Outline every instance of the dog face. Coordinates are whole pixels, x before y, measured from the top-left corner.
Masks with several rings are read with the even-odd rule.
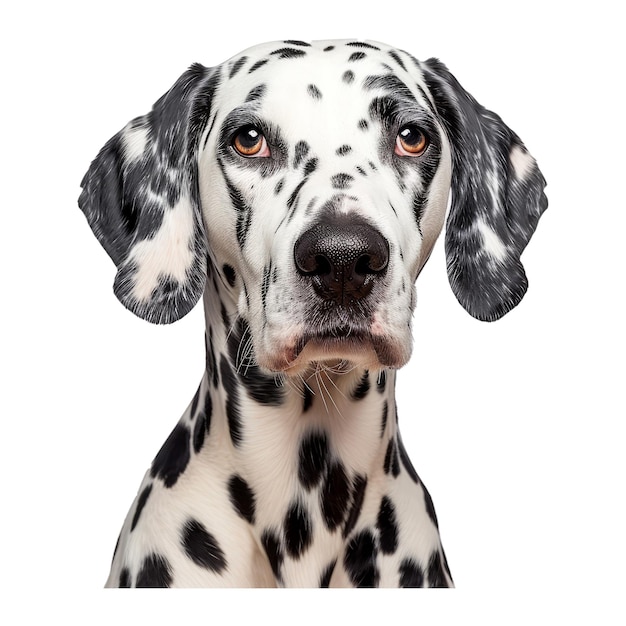
[[[211,254],[219,268],[225,263],[235,269],[239,291],[239,313],[249,324],[258,364],[271,371],[297,371],[309,361],[347,358],[372,365],[398,366],[407,360],[416,275],[441,227],[450,184],[451,158],[445,133],[425,95],[426,86],[421,76],[413,77],[399,65],[391,72],[383,66],[394,61],[387,50],[341,45],[325,51],[328,45],[293,49],[305,52],[300,58],[276,59],[276,46],[256,47],[230,62],[241,68],[223,84],[214,126],[204,132],[198,170],[201,202]],[[270,59],[251,73],[255,62]]]
[[[468,95],[442,64],[433,59],[422,63],[406,53],[378,43],[337,41],[316,43],[284,42],[255,46],[214,69],[193,65],[147,115],[135,119],[103,148],[85,177],[79,202],[97,236],[118,266],[114,292],[130,310],[152,322],[173,322],[191,309],[204,289],[208,269],[221,278],[236,300],[239,317],[248,325],[255,361],[266,371],[297,374],[312,362],[345,360],[371,368],[402,366],[410,355],[414,283],[442,227],[450,188],[452,198],[445,239],[450,284],[462,305],[477,319],[498,319],[518,303],[528,286],[519,258],[546,206],[543,176],[517,136],[503,122]]]

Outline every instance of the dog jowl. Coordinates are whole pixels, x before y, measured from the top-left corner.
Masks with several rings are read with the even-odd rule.
[[[204,294],[207,366],[195,397],[153,461],[123,526],[107,585],[114,586],[452,586],[452,580],[441,542],[434,506],[401,441],[394,395],[395,373],[410,357],[416,279],[444,225],[447,266],[451,288],[464,309],[479,320],[495,321],[521,302],[528,285],[520,257],[547,205],[543,176],[520,139],[497,115],[481,106],[436,58],[421,62],[409,54],[380,43],[347,40],[308,43],[287,41],[256,46],[215,67],[191,66],[146,115],[135,118],[104,145],[83,179],[79,203],[93,231],[117,267],[113,291],[127,309],[153,323],[169,323],[183,317]]]

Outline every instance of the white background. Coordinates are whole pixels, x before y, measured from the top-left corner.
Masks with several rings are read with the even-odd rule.
[[[58,620],[70,624],[224,622],[341,623],[615,624],[624,622],[624,374],[624,115],[624,43],[616,2],[417,2],[290,1],[171,2],[33,2],[2,10],[0,250],[2,271],[1,342],[2,349],[0,562],[3,623],[19,624]],[[520,306],[496,324],[477,323],[458,305],[448,286],[441,244],[418,281],[414,359],[400,374],[398,394],[401,429],[414,464],[433,496],[457,591],[431,592],[197,592],[121,594],[102,590],[118,531],[147,466],[194,393],[204,365],[202,314],[199,307],[173,327],[152,327],[123,309],[111,292],[115,268],[93,236],[76,204],[81,177],[101,146],[130,119],[145,112],[193,61],[214,66],[254,43],[277,39],[369,38],[397,45],[422,59],[438,55],[477,100],[499,114],[521,136],[548,180],[549,207],[523,258],[531,286]]]

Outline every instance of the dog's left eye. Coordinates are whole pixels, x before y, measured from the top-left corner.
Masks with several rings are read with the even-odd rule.
[[[235,135],[232,144],[234,148],[241,156],[248,157],[267,157],[271,155],[265,138],[262,132],[255,126],[249,125],[240,129]]]
[[[410,157],[420,156],[425,152],[429,144],[427,135],[417,126],[413,124],[409,124],[402,127],[397,135],[394,153],[401,156],[412,156]]]

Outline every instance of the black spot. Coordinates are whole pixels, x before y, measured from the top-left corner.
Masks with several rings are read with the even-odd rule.
[[[335,47],[334,45],[330,45],[323,49],[324,52],[332,51]]]
[[[394,439],[390,439],[388,445],[385,457],[384,464],[384,468],[385,474],[389,474],[391,471],[391,473],[395,479],[400,474],[400,468],[397,450]]]
[[[346,515],[350,497],[350,482],[342,464],[337,461],[330,466],[324,483],[320,492],[321,510],[326,526],[332,531],[343,523]]]
[[[402,464],[407,472],[411,478],[416,484],[419,482],[419,478],[409,458],[400,436],[398,432],[397,439],[397,444],[399,453]]]
[[[422,588],[424,585],[424,575],[422,570],[418,564],[412,559],[407,558],[402,561],[399,568],[400,580],[400,587],[405,588]]]
[[[342,173],[331,176],[331,182],[333,189],[348,189],[350,186],[354,179],[351,175],[345,173]]]
[[[352,147],[349,145],[345,144],[341,146],[336,150],[336,154],[339,156],[344,156],[352,152]]]
[[[242,423],[239,405],[238,386],[230,365],[225,355],[221,355],[220,369],[223,386],[227,393],[227,397],[225,407],[231,440],[236,447],[240,445],[242,441]]]
[[[304,174],[305,176],[309,176],[312,172],[314,172],[317,167],[318,163],[318,159],[316,158],[310,158],[305,165],[304,170]]]
[[[283,552],[278,535],[270,530],[266,530],[261,537],[261,542],[266,553],[275,578],[280,582],[282,580],[281,569],[284,558]]]
[[[379,582],[379,573],[376,562],[378,552],[373,534],[368,530],[364,530],[353,537],[347,546],[344,558],[344,567],[353,585],[357,587],[377,587]]]
[[[300,482],[305,488],[309,490],[318,484],[327,466],[329,453],[327,437],[325,433],[313,432],[307,435],[301,442],[299,453],[299,465],[298,474]]]
[[[237,216],[236,225],[236,234],[239,245],[242,249],[244,247],[250,226],[252,212],[250,208],[246,203],[240,191],[227,177],[223,167],[221,166],[231,202],[235,211]]]
[[[131,586],[130,576],[130,572],[127,568],[123,568],[120,573],[119,582],[118,588],[130,588]]]
[[[384,460],[384,473],[389,474],[391,466],[391,460],[394,448],[394,440],[390,439],[388,443]]]
[[[231,79],[235,76],[245,63],[247,61],[247,57],[243,56],[236,61],[231,68],[229,75],[229,79]]]
[[[378,51],[381,49],[380,48],[374,45],[364,42],[356,41],[354,42],[350,42],[346,44],[347,46],[351,47],[369,49]]]
[[[295,211],[295,206],[297,206],[296,201],[300,192],[302,188],[306,182],[306,178],[304,178],[296,187],[292,193],[287,201],[287,207],[290,209],[294,208]]]
[[[355,75],[353,74],[355,73],[350,70],[348,70],[342,75],[342,79],[344,83],[350,84],[354,81]]]
[[[309,515],[300,502],[296,501],[290,507],[285,517],[284,523],[285,541],[286,549],[289,555],[296,559],[300,557],[309,546],[312,540],[312,523]]]
[[[303,384],[303,412],[307,412],[313,403],[313,394],[310,388],[305,384]]]
[[[275,195],[279,195],[284,185],[285,181],[285,179],[283,178],[281,178],[276,185],[274,191]]]
[[[428,566],[427,575],[429,588],[444,588],[449,586],[446,580],[442,565],[441,556],[437,549],[431,556]]]
[[[201,386],[200,384],[192,400],[190,412],[190,419],[193,420],[195,416],[198,403]]]
[[[306,141],[298,141],[295,146],[294,151],[294,156],[293,167],[296,168],[301,164],[308,153],[310,148]]]
[[[400,57],[395,51],[392,50],[388,52],[388,53],[401,68],[406,71],[406,67]]]
[[[255,102],[259,100],[263,97],[267,89],[265,84],[259,84],[250,91],[246,97],[245,102],[248,103]]]
[[[210,429],[210,426],[212,414],[212,400],[209,392],[206,393],[205,406],[204,410],[200,412],[198,419],[194,427],[193,438],[193,443],[195,454],[199,453],[204,444],[205,438]]]
[[[311,44],[300,40],[284,40],[283,43],[287,45],[301,46],[304,47],[310,47]]]
[[[266,306],[267,296],[269,289],[272,270],[272,263],[270,260],[270,265],[265,267],[263,272],[263,276],[261,284],[261,299],[264,310]],[[248,364],[241,363],[246,368]],[[242,336],[242,338],[245,337],[245,332]],[[238,348],[241,349],[241,344]],[[238,357],[235,355],[235,359]]]
[[[230,332],[231,328],[231,321],[230,316],[226,308],[221,301],[221,317],[223,326],[226,333]]]
[[[258,61],[249,69],[248,73],[251,73],[255,71],[267,63],[269,59],[263,59]]]
[[[167,439],[153,461],[151,468],[151,476],[154,478],[158,477],[162,479],[166,487],[170,488],[175,485],[179,477],[185,470],[190,459],[190,431],[184,424],[178,423]]]
[[[425,507],[430,519],[437,529],[438,527],[438,522],[433,502],[431,497],[423,482],[421,484],[424,493],[424,497]]]
[[[368,163],[370,167],[373,171],[377,171],[377,166],[371,161],[368,162]]]
[[[328,588],[330,583],[331,578],[336,564],[336,560],[334,560],[326,567],[322,574],[320,581],[320,588]]]
[[[354,391],[353,390],[352,396],[355,400],[359,400],[364,399],[370,389],[369,372],[366,370],[363,375]]]
[[[147,501],[152,489],[152,483],[146,486],[138,497],[137,500],[136,508],[131,525],[131,532],[134,530],[140,518],[143,509]]]
[[[366,78],[363,83],[363,88],[367,90],[381,90],[387,92],[380,100],[378,104],[384,108],[382,110],[394,111],[401,104],[395,100],[394,97],[400,97],[406,105],[413,104],[416,102],[415,97],[406,84],[394,73],[384,73],[377,75],[371,75]]]
[[[421,222],[424,212],[428,195],[423,192],[423,190],[415,192],[412,202],[414,218],[419,227],[420,224],[421,226]]]
[[[214,388],[217,388],[219,384],[219,377],[217,363],[213,343],[213,331],[209,326],[208,335],[205,331],[206,363],[206,368],[208,376],[212,381]]]
[[[296,58],[301,57],[306,55],[305,51],[293,48],[285,47],[286,48],[281,48],[274,51],[269,54],[275,55],[282,59],[289,58]]]
[[[206,427],[207,433],[210,431],[210,427],[213,409],[213,404],[212,397],[210,392],[211,391],[207,389],[205,396],[204,403],[204,411],[206,422]]]
[[[228,487],[230,500],[232,505],[239,515],[251,524],[254,524],[255,512],[255,496],[252,490],[246,481],[238,475],[234,475],[229,479]]]
[[[358,123],[358,128],[361,130],[367,130],[369,127],[369,122],[365,119],[361,119]]]
[[[356,168],[359,173],[366,178],[367,174],[366,172],[362,167],[358,166]]]
[[[377,382],[377,388],[380,393],[383,393],[385,389],[387,376],[385,370],[381,370],[378,375]]]
[[[321,92],[317,86],[313,84],[309,84],[307,87],[307,93],[313,98],[317,100],[322,99],[322,94]]]
[[[136,587],[141,588],[166,588],[171,586],[173,578],[170,566],[167,560],[162,556],[156,554],[152,554],[144,559],[142,566],[137,577]]]
[[[225,276],[230,286],[233,287],[235,286],[236,278],[236,273],[233,267],[227,264],[224,264],[222,269]]]
[[[221,573],[226,567],[227,563],[223,552],[214,536],[207,531],[203,524],[196,520],[190,519],[184,524],[181,534],[181,543],[188,557],[197,565],[216,573]]]
[[[355,53],[351,54],[348,60],[350,62],[361,60],[367,56],[364,52],[353,52]]]
[[[360,515],[363,504],[367,483],[367,478],[362,475],[357,475],[353,482],[352,488],[351,507],[343,531],[343,537],[347,537],[351,532],[356,524]]]
[[[381,551],[385,554],[392,554],[396,551],[398,544],[398,530],[395,513],[395,508],[389,497],[385,496],[381,499],[381,503],[377,518],[377,525],[380,535],[380,543]]]
[[[388,416],[388,403],[386,400],[383,405],[382,417],[381,430],[381,439],[384,434],[387,422]]]

